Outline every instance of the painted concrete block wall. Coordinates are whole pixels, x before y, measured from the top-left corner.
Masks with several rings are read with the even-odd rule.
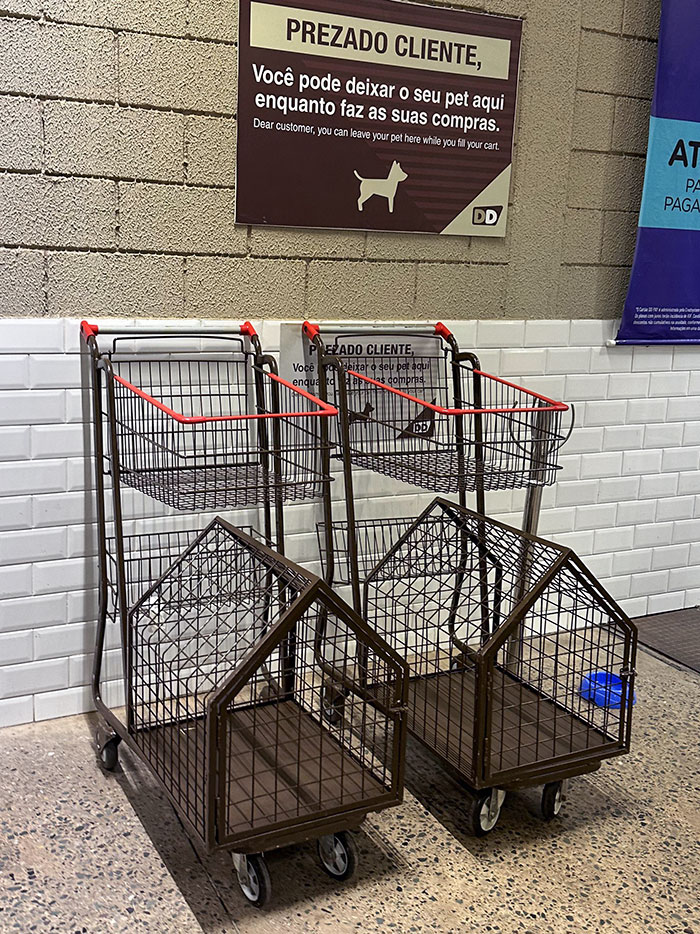
[[[545,490],[540,533],[574,548],[631,616],[700,605],[700,347],[606,348],[603,343],[614,333],[612,320],[448,321],[463,347],[477,348],[484,368],[576,406],[576,428],[563,453],[557,484]],[[0,319],[0,724],[61,716],[90,709],[89,677],[95,624],[97,574],[91,463],[86,462],[77,320]],[[360,518],[414,516],[433,499],[430,494],[360,470],[355,480]],[[315,523],[321,517],[314,503],[285,508],[289,555],[319,571]],[[159,530],[188,527],[189,519],[130,491],[125,492],[126,521],[145,514],[155,519]],[[524,494],[509,491],[487,494],[488,513],[519,526]],[[119,633],[111,626],[108,637],[106,696],[114,703],[121,699]],[[269,321],[260,326],[264,346],[274,352],[279,346],[279,325]],[[237,524],[257,523],[255,509],[230,515]],[[342,483],[334,483],[334,498],[343,499]]]
[[[268,229],[233,225],[237,5],[234,0],[10,0],[0,10],[0,315],[238,316],[242,307],[260,317],[481,318],[609,318],[619,313],[631,261],[653,81],[659,0],[558,0],[555,11],[549,0],[456,0],[467,8],[524,17],[523,51],[509,233],[505,240]]]

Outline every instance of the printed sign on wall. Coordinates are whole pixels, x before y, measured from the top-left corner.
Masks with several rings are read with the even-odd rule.
[[[505,236],[508,204],[521,32],[521,20],[383,0],[302,0],[303,6],[260,0],[240,0],[236,222],[252,224],[493,236]]]
[[[621,325],[617,338],[617,343],[700,343],[700,138],[700,58],[697,53],[700,42],[700,4],[695,0],[662,0],[656,80],[652,104],[644,184],[632,272]]]

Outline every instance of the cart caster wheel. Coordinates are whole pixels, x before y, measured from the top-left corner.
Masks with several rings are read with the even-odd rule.
[[[239,885],[244,896],[253,907],[264,908],[270,901],[272,888],[269,872],[262,855],[247,855],[233,858]]]
[[[96,739],[100,762],[103,768],[108,771],[114,771],[118,765],[119,761],[119,753],[118,749],[120,741],[120,736],[114,735],[105,741],[98,731]]]
[[[332,688],[327,686],[323,688],[321,702],[323,716],[331,726],[338,726],[342,721],[344,716],[345,704],[345,699],[343,695]]]
[[[318,856],[323,869],[333,878],[339,881],[349,879],[355,874],[359,859],[357,846],[352,836],[346,830],[337,833],[323,836],[317,842]]]
[[[563,801],[563,790],[562,781],[548,783],[544,786],[541,801],[541,810],[542,816],[545,821],[550,821],[557,817],[560,812]]]
[[[478,837],[484,836],[492,831],[499,819],[503,802],[505,798],[505,792],[499,789],[487,789],[474,796],[470,814],[472,833]]]

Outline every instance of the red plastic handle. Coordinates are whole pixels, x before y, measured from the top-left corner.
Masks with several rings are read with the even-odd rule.
[[[447,340],[453,336],[451,331],[441,322],[437,322],[435,326],[435,334],[443,339]]]
[[[241,325],[240,329],[240,333],[251,338],[257,337],[257,333],[255,329],[252,324],[248,320]]]
[[[320,334],[320,327],[307,321],[305,321],[302,326],[302,330],[304,335],[310,340],[312,340]]]
[[[80,326],[82,335],[86,341],[90,337],[96,337],[99,331],[98,325],[91,324],[85,320],[82,320]]]

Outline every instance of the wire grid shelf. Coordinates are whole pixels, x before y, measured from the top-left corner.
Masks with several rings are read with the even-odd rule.
[[[252,838],[260,850],[262,837],[314,819],[331,818],[355,808],[371,809],[398,802],[399,794],[392,768],[399,736],[398,715],[389,709],[396,692],[402,690],[403,667],[375,645],[377,639],[339,612],[330,611],[320,602],[303,601],[315,579],[217,519],[138,603],[130,615],[131,672],[129,696],[133,736],[139,748],[191,825],[204,838],[217,796],[218,843],[245,849]],[[217,775],[212,775],[209,760],[213,735],[217,754]]]
[[[408,729],[468,778],[475,787],[531,776],[566,760],[593,761],[626,750],[629,734],[628,700],[618,709],[598,707],[581,696],[582,679],[594,669],[614,673],[631,685],[636,641],[634,627],[579,561],[568,551],[438,499],[369,576],[365,595],[367,620],[410,665]]]
[[[349,427],[349,455],[353,464],[437,493],[471,492],[481,487],[486,490],[512,489],[553,484],[558,467],[558,452],[568,436],[562,431],[562,414],[568,406],[545,398],[529,390],[472,368],[471,364],[450,360],[445,356],[411,357],[411,374],[417,371],[420,389],[404,390],[416,376],[382,376],[373,357],[347,357],[343,359],[346,402]],[[336,380],[332,382],[336,406],[344,402]]]
[[[112,359],[116,448],[121,482],[172,507],[187,511],[252,506],[266,500],[285,502],[317,498],[326,479],[321,470],[321,444],[317,421],[336,411],[254,363],[251,353],[240,352],[214,356],[173,354],[152,359],[116,356]]]

